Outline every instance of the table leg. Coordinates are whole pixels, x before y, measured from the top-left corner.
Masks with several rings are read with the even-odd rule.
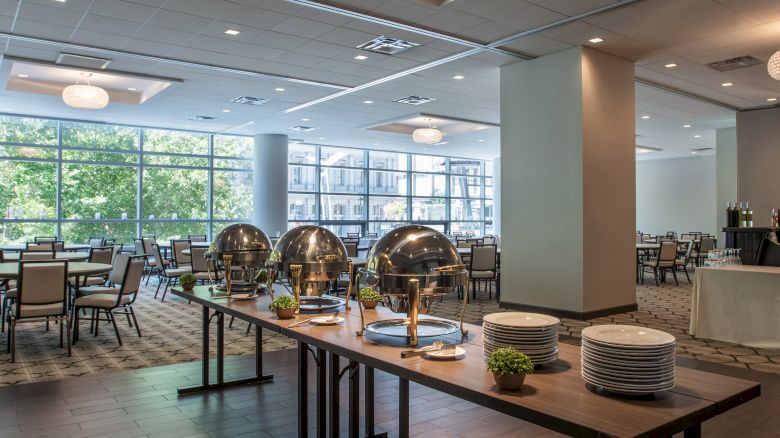
[[[701,436],[701,423],[699,423],[684,430],[684,438],[700,438]]]
[[[360,409],[359,405],[360,387],[360,383],[359,379],[360,369],[359,363],[350,360],[349,367],[349,437],[357,437],[359,432],[360,424]]]
[[[317,352],[317,436],[320,438],[325,438],[327,431],[327,355],[325,350],[318,347]]]
[[[308,436],[308,345],[298,340],[298,437],[305,438]]]
[[[403,378],[399,378],[399,438],[409,438],[409,381]]]
[[[329,412],[330,434],[331,437],[335,438],[339,436],[339,414],[340,402],[339,398],[340,366],[340,358],[337,354],[330,353],[329,381],[330,385],[329,394]]]
[[[262,336],[259,325],[255,339],[256,355],[256,377],[224,382],[224,314],[220,312],[214,312],[217,319],[217,383],[210,385],[210,366],[209,333],[211,318],[209,307],[203,306],[202,317],[202,381],[200,385],[190,387],[180,388],[177,390],[178,394],[185,394],[198,392],[212,389],[256,383],[264,383],[273,381],[273,375],[262,375]]]
[[[365,427],[366,438],[387,438],[387,433],[385,432],[379,434],[375,434],[375,421],[374,417],[375,411],[374,399],[375,395],[374,390],[374,368],[365,365],[364,369],[365,373],[364,375],[365,397],[364,403]]]

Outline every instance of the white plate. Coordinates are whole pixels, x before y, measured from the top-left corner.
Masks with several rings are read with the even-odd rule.
[[[673,369],[667,372],[659,374],[637,375],[630,375],[612,372],[608,370],[600,368],[594,368],[582,363],[582,367],[589,373],[595,376],[611,381],[642,384],[650,384],[660,382],[664,382],[674,378],[675,373]]]
[[[674,379],[656,384],[630,384],[618,382],[592,375],[584,370],[582,370],[582,377],[591,383],[610,388],[615,388],[623,390],[649,391],[656,391],[674,388]]]
[[[534,364],[544,363],[547,361],[555,360],[558,356],[559,351],[557,349],[551,352],[542,354],[531,354],[525,353],[531,359]],[[486,357],[490,355],[494,350],[487,349],[483,349],[483,353]]]
[[[558,348],[557,344],[550,344],[542,346],[530,346],[511,344],[494,343],[486,340],[484,340],[482,345],[495,349],[500,348],[511,347],[519,351],[523,352],[527,354],[539,354],[544,353],[555,350]]]
[[[650,347],[655,346],[659,347],[675,343],[676,340],[674,336],[665,332],[649,328],[626,325],[600,325],[587,327],[582,330],[582,337],[596,341],[619,346],[635,346]]]
[[[455,359],[466,354],[466,350],[460,347],[456,346],[454,352],[447,353],[442,350],[433,351],[431,352],[427,352],[423,355],[430,359],[443,360],[448,360]]]
[[[230,299],[235,300],[252,300],[258,297],[258,295],[253,293],[242,293],[238,294],[234,293],[229,296]]]
[[[656,367],[656,368],[670,365],[673,365],[675,361],[675,356],[673,355],[657,358],[643,358],[640,360],[635,360],[635,358],[628,360],[594,353],[584,348],[581,352],[582,356],[606,365],[617,365],[626,367],[649,368]]]
[[[590,351],[623,358],[635,358],[639,359],[644,358],[666,356],[675,354],[676,348],[672,347],[667,349],[646,351],[640,350],[624,350],[613,348],[607,348],[590,343],[589,341],[583,340],[582,343],[582,348]]]
[[[488,324],[513,328],[517,327],[528,328],[539,328],[557,325],[560,323],[560,319],[550,316],[536,313],[518,312],[500,312],[483,316],[483,321]]]
[[[489,335],[483,334],[483,340],[486,342],[501,345],[518,345],[527,346],[531,348],[542,348],[546,346],[558,344],[558,340],[555,338],[540,341],[534,340],[530,341],[526,340],[522,340],[501,338],[497,338]]]
[[[582,366],[605,371],[606,372],[629,376],[638,377],[662,374],[672,372],[674,371],[674,362],[660,366],[640,368],[636,367],[630,367],[611,364],[605,364],[591,359],[587,357],[583,356],[581,362]]]
[[[558,335],[557,329],[544,332],[533,333],[529,333],[506,331],[500,331],[484,328],[482,333],[484,334],[496,337],[502,337],[515,339],[532,340],[538,340],[557,339]]]
[[[659,347],[653,346],[654,347],[624,346],[619,346],[612,344],[605,343],[582,337],[582,343],[590,345],[607,351],[622,352],[629,354],[633,353],[640,354],[647,354],[658,353],[668,351],[674,351],[676,347],[676,342]]]
[[[664,388],[660,390],[635,390],[615,388],[605,384],[596,383],[583,376],[583,378],[586,382],[596,386],[601,387],[613,393],[625,395],[645,395],[660,391],[673,389],[674,385],[668,388]]]
[[[322,317],[317,317],[313,318],[308,322],[315,325],[336,325],[344,321],[344,318],[339,316],[333,319],[327,315]]]

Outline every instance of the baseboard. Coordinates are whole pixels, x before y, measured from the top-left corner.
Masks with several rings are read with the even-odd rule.
[[[578,312],[569,310],[550,308],[539,306],[529,305],[518,303],[514,303],[501,301],[498,306],[503,309],[533,312],[564,318],[579,320],[587,320],[620,313],[630,312],[638,310],[638,306],[636,303],[632,304],[602,309],[586,312]]]

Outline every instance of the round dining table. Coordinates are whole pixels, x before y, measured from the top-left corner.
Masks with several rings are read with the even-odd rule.
[[[88,259],[90,255],[88,252],[58,252],[54,255],[56,259],[62,259],[70,261],[68,262],[84,261]],[[4,260],[8,262],[17,262],[20,256],[19,253],[11,253],[4,256]]]
[[[68,262],[68,275],[74,277],[106,274],[112,270],[112,265],[108,264],[84,262]],[[18,275],[18,262],[5,262],[0,264],[0,278],[7,279],[16,279]]]
[[[7,251],[15,252],[22,251],[26,250],[26,244],[10,244],[0,245],[0,250]],[[63,245],[65,251],[77,251],[88,250],[91,246],[87,244],[79,244],[67,243]]]

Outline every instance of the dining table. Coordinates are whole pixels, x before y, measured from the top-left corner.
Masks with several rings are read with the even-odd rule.
[[[87,252],[69,252],[56,252],[54,258],[56,259],[67,260],[71,262],[80,261],[84,261],[90,258],[90,254]],[[14,262],[18,261],[20,257],[20,253],[10,253],[4,255],[4,260],[10,262]]]
[[[90,249],[92,247],[88,244],[66,243],[65,242],[63,250],[67,252],[72,251],[81,251]],[[23,243],[18,244],[8,244],[0,245],[0,250],[12,252],[17,252],[26,250],[27,245]]]
[[[80,282],[80,278],[89,276],[106,274],[112,271],[112,265],[108,264],[85,262],[68,262],[68,276],[74,278],[73,283],[78,296]],[[5,262],[0,264],[0,279],[7,279],[14,280],[18,278],[19,262]]]

